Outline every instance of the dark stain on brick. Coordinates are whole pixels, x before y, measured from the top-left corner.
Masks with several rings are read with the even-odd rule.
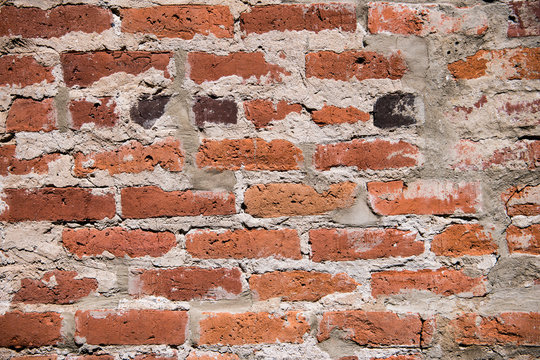
[[[230,99],[214,99],[210,97],[197,97],[193,109],[195,116],[195,123],[200,128],[204,127],[204,122],[227,124],[237,124],[237,106],[234,100]]]
[[[130,113],[132,121],[140,125],[146,129],[150,129],[154,125],[158,118],[164,114],[166,105],[170,99],[170,96],[159,95],[157,96],[145,96],[139,100],[137,104],[131,108]]]
[[[415,95],[413,94],[397,92],[385,95],[377,99],[374,108],[374,125],[379,128],[391,128],[415,124],[416,122],[415,116],[417,112],[415,105]]]

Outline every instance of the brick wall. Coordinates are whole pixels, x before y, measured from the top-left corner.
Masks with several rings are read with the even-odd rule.
[[[2,0],[0,25],[0,360],[345,359],[496,359],[531,360],[540,356],[540,2],[522,1],[370,2],[250,1],[114,0],[106,1]]]

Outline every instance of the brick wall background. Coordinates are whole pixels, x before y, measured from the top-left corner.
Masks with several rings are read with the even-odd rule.
[[[179,0],[15,0],[1,2],[0,14],[0,358],[17,360],[328,359],[499,359],[532,360],[540,357],[540,47],[540,2],[532,1],[367,2],[363,0],[332,3],[222,0],[195,3]]]

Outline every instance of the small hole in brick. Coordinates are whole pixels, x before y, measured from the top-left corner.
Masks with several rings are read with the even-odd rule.
[[[517,20],[515,16],[512,15],[511,14],[508,18],[509,21],[513,22],[517,22]]]
[[[364,59],[366,58],[360,57],[356,59],[355,63],[360,64],[364,64],[366,60]]]

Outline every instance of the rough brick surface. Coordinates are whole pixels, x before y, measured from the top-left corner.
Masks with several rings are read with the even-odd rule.
[[[183,301],[207,299],[220,299],[233,298],[240,294],[242,290],[242,286],[240,276],[241,274],[239,268],[229,269],[208,269],[193,267],[180,267],[180,268],[157,270],[139,270],[140,274],[132,282],[130,289],[131,294],[139,296],[147,295],[162,296],[174,301]]]
[[[220,141],[212,140],[204,140],[197,155],[197,163],[199,167],[203,167],[214,168],[220,170],[234,170],[243,169],[252,171],[257,170],[284,171],[298,169],[303,159],[301,150],[286,140],[274,140],[267,142],[259,138],[253,139],[225,140]]]
[[[251,259],[269,257],[298,259],[301,258],[300,247],[300,240],[296,231],[288,229],[278,230],[264,230],[240,230],[220,232],[202,231],[198,231],[191,233],[186,236],[186,249],[193,257],[202,258],[234,258],[239,259],[246,258]]]
[[[201,320],[199,324],[201,335],[199,340],[199,344],[211,344],[234,345],[270,343],[301,343],[303,335],[308,332],[310,328],[307,320],[304,315],[298,312],[290,312],[283,315],[276,315],[262,312],[260,313],[242,313],[238,314],[222,313],[203,313],[206,317]]]
[[[187,360],[240,360],[240,359],[237,354],[225,353],[221,353],[206,351],[192,351],[186,359]]]
[[[260,81],[264,79],[273,82],[279,82],[284,76],[291,75],[285,69],[277,65],[267,62],[262,52],[238,52],[227,55],[216,55],[208,53],[196,52],[192,52],[188,54],[188,61],[190,65],[189,77],[196,83],[201,84],[206,81],[216,81],[223,77],[237,76],[247,80],[253,77]]]
[[[250,12],[242,13],[240,19],[241,29],[247,33],[262,33],[270,31],[297,31],[306,30],[316,32],[324,30],[340,29],[344,31],[352,31],[356,30],[356,16],[355,7],[351,4],[322,4],[300,5],[279,5],[257,6],[252,8]]]
[[[299,104],[292,103],[282,100],[275,103],[270,100],[258,99],[244,102],[244,109],[246,117],[249,120],[254,124],[257,129],[267,127],[272,122],[285,119],[285,117],[292,113],[300,113],[303,107]]]
[[[118,121],[119,117],[115,111],[116,106],[113,100],[109,97],[99,98],[99,102],[92,102],[81,100],[72,101],[69,106],[72,121],[71,125],[73,129],[80,129],[85,124],[89,124],[93,123],[95,127],[101,128],[102,127],[113,127]]]
[[[507,34],[510,37],[535,36],[540,35],[540,3],[533,1],[521,1],[511,0],[508,5],[510,9],[510,13],[508,25]]]
[[[166,192],[155,186],[146,186],[148,187],[128,188],[122,189],[121,193],[122,215],[128,218],[133,218],[185,216],[210,215],[227,215],[235,213],[234,194],[223,192],[212,192],[174,191]]]
[[[453,214],[457,212],[469,214],[474,213],[480,208],[480,188],[478,184],[474,183],[455,184],[451,183],[444,183],[429,181],[419,181],[405,185],[402,181],[393,181],[391,182],[370,182],[367,186],[369,194],[369,198],[372,206],[377,213],[384,215],[415,214]]]
[[[207,35],[212,34],[219,38],[232,37],[233,23],[233,18],[227,6],[214,6],[189,5],[185,6],[158,6],[146,8],[123,9],[119,11],[122,19],[122,31],[128,33],[151,33],[161,38],[168,37],[178,37],[187,40],[192,39],[196,34]]]
[[[101,345],[150,344],[162,344],[181,345],[185,342],[188,314],[184,311],[150,310],[130,310],[117,312],[108,310],[91,310],[89,311],[77,311],[75,315],[76,330],[74,338],[89,344]]]
[[[453,224],[444,229],[441,233],[434,236],[431,246],[431,251],[440,256],[446,256],[457,257],[467,255],[477,256],[482,255],[486,255],[496,253],[497,248],[490,233],[482,226],[478,224]]]
[[[8,204],[8,209],[3,211],[0,215],[0,220],[9,222],[28,221],[40,221],[44,220],[55,221],[70,221],[97,220],[107,218],[112,218],[115,214],[115,206],[114,199],[112,194],[105,194],[101,195],[93,194],[91,190],[80,188],[41,188],[39,189],[4,189],[5,196],[4,201]]]
[[[32,99],[20,98],[14,101],[9,111],[6,121],[6,130],[9,132],[19,132],[23,131],[32,132],[43,131],[47,132],[56,129],[56,113],[53,99],[49,98],[38,101]]]
[[[115,227],[102,230],[88,228],[78,229],[65,229],[62,235],[63,244],[66,249],[80,258],[84,256],[95,256],[107,252],[118,257],[128,256],[132,258],[136,257],[149,256],[157,257],[163,255],[176,245],[176,240],[174,234],[167,232],[153,232],[141,230],[129,230],[119,227]]]
[[[88,33],[94,32],[99,33],[111,28],[112,22],[112,14],[109,10],[94,6],[82,5],[76,6],[74,5],[56,6],[49,10],[44,10],[37,8],[19,8],[12,6],[5,6],[0,9],[0,15],[4,20],[0,26],[0,36],[15,36],[19,35],[26,38],[45,38],[58,37],[68,33],[76,31]]]
[[[59,154],[48,154],[32,159],[20,159],[16,158],[16,145],[0,145],[0,175],[4,176],[9,174],[18,175],[23,175],[31,173],[46,174],[49,169],[49,163],[59,158]]]
[[[0,346],[4,347],[23,348],[39,347],[49,345],[55,345],[61,341],[61,326],[62,318],[58,313],[52,312],[33,312],[25,313],[18,311],[12,311],[0,315]]]
[[[538,325],[540,322],[540,314],[532,312],[531,313],[521,312],[509,312],[491,316],[481,316],[477,314],[468,313],[460,316],[451,322],[450,326],[454,329],[455,339],[459,344],[468,345],[490,345],[494,344],[509,345],[529,345],[538,346],[540,343],[540,329]]]
[[[420,346],[420,342],[422,331],[422,323],[420,317],[416,315],[408,315],[398,316],[397,314],[389,312],[374,312],[354,311],[346,311],[324,312],[322,321],[319,326],[317,337],[320,342],[328,339],[332,331],[336,330],[340,331],[340,337],[344,340],[349,340],[361,345],[366,345],[372,347],[403,345],[408,346]]]
[[[332,293],[341,292],[350,292],[354,291],[358,284],[351,278],[343,273],[333,275],[325,273],[302,271],[278,272],[280,271],[257,275],[252,275],[249,281],[251,290],[255,293],[255,297],[261,300],[266,300],[271,298],[278,297],[285,301],[317,301],[324,296]]]
[[[428,270],[410,271],[406,270],[400,271],[385,271],[372,274],[372,296],[397,294],[411,290],[426,290],[438,294],[446,296],[460,294],[478,296],[485,295],[486,291],[485,283],[485,279],[481,278],[473,278],[466,275],[463,272],[449,269],[441,269],[437,270]]]
[[[99,170],[108,171],[110,175],[121,173],[138,173],[144,171],[152,171],[158,166],[165,170],[176,172],[181,171],[183,166],[183,155],[179,141],[172,138],[167,139],[145,146],[138,142],[132,141],[112,151],[96,153],[91,153],[87,155],[80,153],[75,154],[75,165],[74,172],[76,176],[85,176]]]
[[[245,198],[246,212],[257,217],[274,217],[285,216],[314,215],[323,213],[352,205],[354,198],[354,192],[357,186],[352,183],[346,183],[332,184],[327,191],[319,193],[309,186],[301,184],[287,184],[273,183],[275,184],[257,185],[249,188],[245,193]]]
[[[88,278],[79,278],[77,272],[73,271],[64,271],[57,270],[45,273],[41,280],[25,279],[21,280],[21,288],[18,290],[13,299],[14,302],[35,303],[66,304],[70,304],[89,295],[97,289],[98,284],[96,279]]]
[[[317,262],[326,261],[344,261],[360,259],[372,259],[388,257],[405,257],[422,254],[424,250],[424,246],[422,242],[416,241],[417,233],[410,231],[405,231],[394,229],[374,229],[319,229],[310,231],[309,236],[312,249],[312,260]]]
[[[447,13],[435,5],[428,4],[424,5],[389,3],[370,3],[368,15],[368,28],[371,33],[391,33],[395,34],[424,36],[433,33],[450,34],[448,33],[462,32],[468,35],[480,35],[486,32],[488,28],[488,19],[486,14],[473,8],[463,8],[459,9],[454,7]]]
[[[486,76],[494,77],[500,79],[514,80],[531,79],[540,79],[540,48],[530,48],[518,47],[518,48],[495,50],[480,50],[473,55],[469,56],[464,60],[459,60],[448,65],[449,72],[457,79],[474,79]]]
[[[54,78],[52,74],[52,67],[48,67],[41,65],[31,56],[24,56],[6,55],[0,57],[0,86],[6,86],[6,85],[22,87],[38,83],[50,83],[54,81]]]
[[[351,106],[346,108],[340,108],[338,107],[325,105],[322,109],[314,111],[312,114],[312,119],[317,125],[322,126],[340,124],[348,123],[351,124],[355,123],[359,121],[365,122],[369,121],[370,117],[369,113],[361,111],[356,108]]]
[[[151,69],[162,71],[165,77],[170,77],[167,68],[173,54],[168,52],[124,51],[99,51],[97,52],[72,52],[61,54],[61,61],[64,72],[64,80],[67,85],[71,87],[77,85],[83,87],[89,86],[102,78],[121,72],[133,75],[139,74]]]
[[[373,141],[358,140],[354,140],[350,142],[324,145],[318,145],[314,156],[316,168],[320,170],[327,170],[333,167],[342,166],[352,166],[359,170],[377,170],[394,168],[413,167],[421,164],[421,156],[417,147],[404,141],[394,142],[378,139]]]
[[[514,226],[509,226],[506,231],[506,237],[510,253],[520,253],[536,255],[540,255],[540,224],[534,224],[525,228],[521,228]]]
[[[509,188],[500,195],[504,203],[508,216],[514,216],[518,215],[533,216],[540,214],[540,185],[533,186],[531,185],[526,185],[522,186],[517,186]]]
[[[400,79],[405,73],[408,68],[400,53],[394,53],[389,56],[369,51],[349,51],[338,53],[327,51],[306,54],[306,76],[324,79],[330,79],[346,81],[350,80],[354,78],[359,81],[367,79]]]

